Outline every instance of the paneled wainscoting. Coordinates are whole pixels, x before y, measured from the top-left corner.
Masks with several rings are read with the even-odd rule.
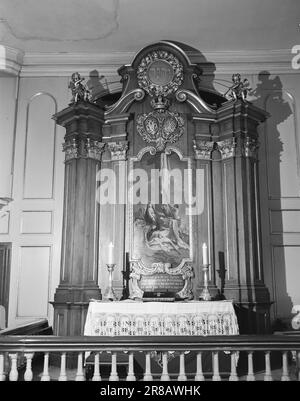
[[[147,381],[157,380],[164,381],[174,380],[183,381],[189,380],[200,381],[210,380],[215,381],[225,380],[234,381],[253,381],[257,380],[270,381],[275,380],[288,381],[293,380],[300,381],[300,335],[296,334],[291,336],[279,335],[262,336],[226,336],[188,337],[184,336],[166,337],[97,337],[91,336],[69,337],[47,336],[0,336],[0,381],[38,381],[49,381],[53,380],[64,381],[72,380],[79,381],[89,380],[96,381],[106,380],[113,381],[125,380],[130,381],[142,380]],[[50,361],[53,355],[58,356],[57,373],[56,377],[52,376],[53,368]],[[67,366],[71,355],[77,365],[72,376]],[[186,367],[188,358],[194,354],[194,372],[189,371]],[[24,358],[24,367],[22,373],[18,367],[18,358]],[[40,372],[36,371],[38,365],[35,361],[39,359],[40,363]],[[125,367],[124,374],[120,369],[120,364]],[[153,370],[153,360],[156,360],[156,366]],[[229,363],[224,362],[224,355]],[[103,367],[108,369],[105,374]],[[210,367],[206,362],[210,360]]]

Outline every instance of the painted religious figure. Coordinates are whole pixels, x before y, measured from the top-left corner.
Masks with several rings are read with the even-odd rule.
[[[178,265],[182,260],[189,257],[189,236],[188,223],[185,218],[180,209],[180,205],[162,204],[154,205],[150,203],[147,205],[140,205],[134,214],[134,237],[136,257],[142,255],[143,261],[160,262],[169,262],[173,265]]]
[[[168,180],[166,176],[168,176],[167,165],[169,169],[177,169],[182,172],[186,167],[186,162],[180,161],[176,154],[172,153],[166,162],[166,155],[162,154],[158,154],[152,158],[145,155],[143,161],[148,166],[149,171],[156,166],[160,168],[160,195],[159,199],[155,204],[152,199],[146,204],[137,203],[133,207],[133,259],[140,259],[147,265],[154,263],[171,263],[172,267],[178,266],[184,259],[190,260],[190,227],[191,223],[190,216],[187,215],[187,205],[184,200],[183,193],[178,193],[178,191],[183,192],[183,187],[179,183],[170,185],[167,184]],[[169,186],[166,192],[170,192],[170,197],[166,197],[165,191],[167,186]],[[181,203],[175,203],[180,197],[184,201]]]

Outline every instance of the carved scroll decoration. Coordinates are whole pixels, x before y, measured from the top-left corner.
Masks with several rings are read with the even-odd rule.
[[[167,143],[173,143],[177,142],[179,138],[183,135],[184,129],[184,120],[179,113],[175,112],[171,112],[167,110],[161,111],[154,110],[153,112],[141,114],[137,116],[137,131],[146,143],[153,144],[155,148],[159,151],[163,151],[165,148]]]
[[[183,66],[177,58],[171,53],[165,50],[156,50],[147,54],[142,60],[138,67],[137,71],[138,85],[143,89],[151,96],[161,96],[165,97],[172,93],[176,92],[182,83],[183,81]]]
[[[183,299],[193,299],[192,288],[192,284],[191,280],[194,276],[193,268],[191,263],[183,260],[181,264],[176,267],[172,268],[170,263],[152,263],[151,268],[144,265],[140,259],[136,261],[131,261],[131,270],[130,277],[132,281],[132,287],[130,295],[130,298],[143,298],[144,291],[139,287],[139,281],[143,275],[146,276],[150,276],[159,273],[163,273],[169,275],[181,275],[184,282],[184,286],[180,291],[176,293],[176,297]]]

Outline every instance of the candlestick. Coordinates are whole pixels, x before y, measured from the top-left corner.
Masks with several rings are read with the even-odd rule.
[[[203,243],[202,247],[203,263],[204,266],[208,265],[208,249],[206,243]]]
[[[207,264],[208,265],[204,265],[202,271],[203,269],[204,275],[204,287],[199,297],[199,299],[200,299],[204,301],[209,301],[212,299],[208,289],[208,275],[209,265]]]
[[[110,265],[114,264],[114,246],[112,242],[110,242],[108,246],[108,265]]]
[[[107,264],[107,268],[109,273],[109,281],[108,286],[105,292],[104,297],[105,299],[113,301],[117,300],[117,298],[114,292],[112,284],[112,275],[115,265],[116,264]]]

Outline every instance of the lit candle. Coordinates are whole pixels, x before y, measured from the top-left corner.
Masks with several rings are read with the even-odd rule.
[[[108,264],[114,264],[114,246],[112,242],[110,242],[108,248]]]
[[[206,243],[203,243],[202,248],[203,260],[203,264],[204,266],[208,265],[208,249]]]

